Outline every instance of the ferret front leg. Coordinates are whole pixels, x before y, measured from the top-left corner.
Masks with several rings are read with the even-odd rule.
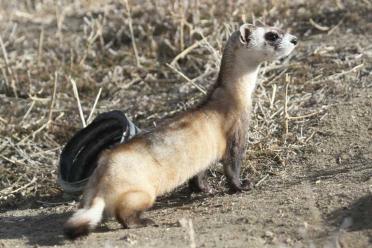
[[[210,187],[209,186],[205,177],[206,177],[206,170],[199,173],[195,176],[189,180],[189,189],[193,192],[199,192],[210,193],[211,191]]]
[[[224,162],[224,172],[227,178],[228,183],[230,188],[233,192],[237,192],[245,190],[250,189],[250,185],[249,181],[243,186],[240,178],[241,164],[243,160],[244,156],[245,148],[245,140],[241,139],[241,137],[234,137],[231,141],[229,147],[227,158]]]

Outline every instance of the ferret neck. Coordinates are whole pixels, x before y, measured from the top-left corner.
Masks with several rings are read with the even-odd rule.
[[[235,49],[230,47],[226,47],[221,63],[220,70],[216,85],[218,87],[220,87],[225,90],[230,97],[236,98],[239,102],[243,103],[247,103],[251,100],[257,81],[257,77],[259,69],[260,64],[247,58],[242,57],[235,54]]]

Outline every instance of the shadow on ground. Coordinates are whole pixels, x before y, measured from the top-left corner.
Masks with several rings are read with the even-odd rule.
[[[64,203],[68,203],[74,200],[78,201],[80,197],[74,197],[66,198],[62,192],[59,192],[59,193],[51,195],[45,196],[25,196],[20,199],[16,201],[12,201],[12,199],[6,200],[0,203],[0,214],[3,213],[7,212],[7,211],[16,209],[19,210],[39,209],[41,207],[47,207],[60,205]]]
[[[346,226],[347,230],[352,231],[359,231],[372,229],[372,194],[367,195],[360,198],[356,201],[351,204],[351,205],[340,208],[334,211],[328,216],[328,220],[333,224],[339,227],[344,225],[345,220],[349,218],[348,226]]]
[[[1,217],[0,236],[0,240],[7,239],[26,239],[28,240],[27,244],[30,245],[47,246],[62,245],[64,242],[64,238],[62,234],[62,227],[63,223],[66,219],[68,217],[68,213],[56,213],[54,214],[42,214],[35,216],[28,216],[6,217]]]
[[[14,216],[0,217],[0,240],[27,239],[26,244],[32,246],[56,246],[65,244],[66,240],[63,234],[63,225],[70,215],[71,216],[72,212],[56,213],[47,213],[50,212],[46,207],[45,212],[34,216]],[[188,206],[201,201],[207,197],[214,197],[209,194],[192,194],[186,189],[182,189],[168,196],[160,198],[155,205],[150,211],[165,208],[169,209]],[[58,197],[38,198],[39,202],[52,205],[56,202],[63,200],[61,196]],[[115,230],[104,225],[102,225],[95,230],[96,233],[102,233]],[[34,203],[30,209],[37,209],[36,206],[40,207],[43,203]],[[9,209],[9,205],[7,208],[3,208],[0,212],[5,212]],[[168,223],[167,226],[173,226],[178,223]]]

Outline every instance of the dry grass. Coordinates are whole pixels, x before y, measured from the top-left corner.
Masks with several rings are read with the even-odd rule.
[[[335,90],[348,91],[337,87],[337,81],[356,73],[367,73],[362,56],[351,56],[347,54],[360,54],[369,49],[367,44],[359,44],[352,41],[341,52],[330,45],[323,45],[323,41],[342,34],[352,25],[355,35],[366,32],[368,27],[359,27],[358,22],[363,22],[368,13],[370,1],[366,0],[359,3],[344,3],[340,1],[256,1],[195,1],[90,1],[77,0],[63,1],[0,1],[0,157],[0,202],[2,206],[12,206],[42,197],[59,195],[60,190],[56,184],[56,173],[59,153],[64,144],[73,133],[92,119],[88,117],[107,110],[122,109],[141,127],[151,126],[164,117],[185,109],[197,102],[215,79],[224,43],[229,34],[242,21],[252,22],[258,17],[270,24],[287,28],[300,37],[300,45],[295,54],[280,63],[263,65],[259,83],[255,97],[254,111],[244,174],[251,173],[258,186],[269,175],[278,173],[292,159],[300,157],[303,149],[317,133],[317,124],[326,113],[327,106],[332,102],[328,94]],[[213,185],[217,187],[225,181],[218,168],[211,171]],[[320,42],[308,46],[301,46],[309,37]]]

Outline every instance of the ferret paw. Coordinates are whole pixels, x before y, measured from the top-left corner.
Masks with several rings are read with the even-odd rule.
[[[213,190],[212,189],[207,183],[203,184],[196,185],[191,183],[190,185],[189,183],[189,188],[191,192],[196,193],[213,193]]]
[[[253,189],[253,184],[248,180],[243,181],[243,184],[240,180],[236,180],[236,181],[231,182],[229,186],[230,186],[230,192],[233,193],[238,193],[240,192],[249,191]]]

